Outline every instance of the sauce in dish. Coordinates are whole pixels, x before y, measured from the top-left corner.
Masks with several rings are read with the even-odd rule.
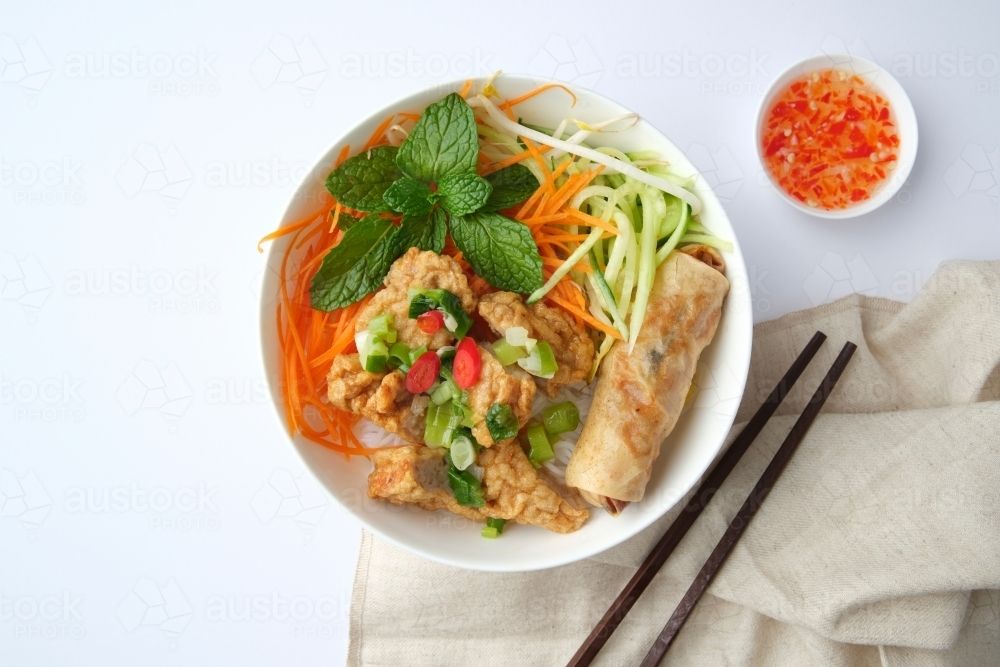
[[[811,207],[829,210],[844,209],[870,199],[896,166],[900,143],[893,112],[888,101],[862,77],[840,70],[827,70],[808,74],[794,81],[779,94],[764,118],[761,149],[764,161],[773,178],[789,195]]]

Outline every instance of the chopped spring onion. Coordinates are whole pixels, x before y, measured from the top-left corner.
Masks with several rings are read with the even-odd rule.
[[[533,348],[537,342],[535,339],[528,337],[528,332],[526,328],[518,326],[508,328],[505,334],[505,341],[511,345],[525,348],[529,353]]]
[[[518,360],[525,357],[529,354],[523,347],[512,345],[505,339],[500,339],[492,343],[492,349],[494,354],[503,366],[507,366],[514,363]]]
[[[543,412],[543,421],[545,429],[550,435],[557,435],[568,432],[574,431],[579,425],[579,412],[577,407],[572,401],[568,401],[547,407]]]
[[[461,393],[451,380],[443,380],[431,393],[430,400],[436,405],[442,405],[450,401],[458,399],[461,395]]]
[[[582,156],[601,164],[614,171],[644,183],[652,187],[675,196],[687,202],[696,214],[701,211],[701,203],[697,196],[671,181],[653,175],[638,168],[592,149],[569,143],[523,126],[509,119],[484,95],[480,94],[477,99],[487,113],[491,125],[515,135],[523,136],[574,155]]]
[[[368,330],[384,342],[390,344],[395,343],[397,334],[394,328],[394,317],[391,312],[387,312],[370,319],[368,326]]]
[[[527,357],[517,361],[517,364],[524,370],[530,374],[546,379],[551,379],[559,368],[550,345],[545,341],[539,341]]]
[[[386,370],[388,351],[385,344],[376,335],[370,331],[363,331],[355,334],[355,342],[357,346],[361,365],[367,371],[373,373],[380,373]]]
[[[389,348],[388,353],[387,365],[391,368],[398,368],[404,372],[407,372],[412,364],[411,357],[411,349],[401,342],[396,342]]]
[[[412,366],[413,363],[425,353],[428,351],[427,346],[421,346],[417,348],[410,351],[410,365]]]
[[[527,437],[530,448],[528,457],[530,462],[536,467],[548,460],[554,458],[554,452],[547,433],[543,424],[539,423],[535,423],[528,426],[527,433]]]
[[[424,442],[430,447],[446,447],[450,445],[452,432],[454,428],[452,424],[452,409],[450,404],[440,405],[434,403],[432,398],[432,403],[428,406],[425,423]]]
[[[494,518],[487,518],[486,524],[481,533],[482,537],[490,539],[495,539],[502,533],[507,520]]]
[[[455,467],[462,471],[466,470],[475,461],[476,453],[472,440],[465,434],[455,436],[452,440],[450,450],[450,457]]]

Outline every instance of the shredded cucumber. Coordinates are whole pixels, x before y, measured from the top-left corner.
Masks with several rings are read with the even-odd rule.
[[[675,249],[679,243],[685,231],[689,216],[688,208],[685,206],[680,222],[667,241],[656,253],[656,264],[657,266],[665,260],[671,251]]]
[[[590,264],[593,272],[590,276],[596,284],[599,296],[601,296],[603,301],[603,307],[611,316],[615,326],[622,335],[624,340],[629,340],[629,331],[620,314],[609,286],[605,279],[604,275],[601,271],[593,252],[590,253]]]
[[[717,237],[704,234],[687,233],[680,239],[680,243],[694,243],[706,245],[727,252],[733,252],[733,246],[731,242]]]
[[[696,176],[683,176],[674,171],[665,157],[652,150],[628,150],[599,145],[591,139],[597,133],[622,131],[638,123],[638,115],[627,114],[595,123],[566,116],[553,129],[511,120],[495,104],[496,92],[482,94],[467,100],[481,122],[477,126],[482,151],[495,162],[524,152],[524,138],[539,142],[546,164],[553,170],[561,166],[563,173],[556,179],[556,186],[601,164],[605,170],[577,192],[567,204],[615,226],[616,235],[606,239],[604,230],[577,220],[555,223],[582,241],[567,241],[558,266],[543,287],[529,296],[527,304],[535,303],[567,276],[586,292],[586,309],[597,319],[621,332],[630,353],[634,348],[647,311],[657,266],[674,250],[687,244],[700,243],[727,252],[733,250],[733,243],[717,237],[697,219],[702,205],[694,190]],[[533,351],[535,340],[526,341],[506,363],[513,363],[514,356],[527,355],[516,361],[540,371],[539,351]],[[606,335],[600,343],[589,375],[592,380],[616,339]],[[542,183],[542,168],[534,159],[522,161]],[[585,256],[591,272],[573,272]],[[512,343],[510,332],[500,346],[501,350]],[[446,399],[446,387],[436,392]]]
[[[635,301],[630,321],[629,353],[633,350],[641,329],[649,297],[652,290],[655,267],[657,234],[659,229],[658,221],[655,216],[656,207],[655,198],[664,196],[660,192],[648,188],[639,195],[642,202],[643,214],[643,226],[639,246],[639,253],[638,272]]]

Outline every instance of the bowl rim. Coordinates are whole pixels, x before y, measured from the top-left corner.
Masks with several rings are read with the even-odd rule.
[[[292,448],[301,464],[321,487],[324,495],[353,518],[365,529],[400,549],[438,563],[470,570],[490,572],[524,572],[548,569],[580,561],[606,551],[636,536],[665,515],[690,492],[711,468],[713,461],[724,448],[727,438],[723,435],[706,468],[672,503],[655,512],[650,512],[634,531],[609,544],[583,544],[573,555],[562,558],[548,558],[540,553],[541,561],[510,567],[488,563],[471,563],[465,559],[441,552],[430,552],[413,545],[363,518],[332,491],[313,469],[315,463],[307,459],[296,436],[288,432],[285,417],[280,407],[280,390],[268,371],[272,361],[268,358],[265,328],[274,317],[264,317],[267,290],[262,287],[260,293],[260,316],[258,330],[259,352],[269,390],[271,408],[288,445]],[[445,95],[458,90],[470,77],[474,84],[489,80],[487,75],[461,78],[412,91],[373,111],[347,126],[316,158],[307,174],[288,198],[280,214],[280,228],[289,225],[295,217],[289,215],[301,201],[303,193],[314,187],[322,187],[322,180],[314,182],[318,171],[328,168],[325,158],[343,146],[351,134],[374,119],[395,112],[410,101],[433,90]],[[753,338],[752,305],[748,286],[744,284],[745,294],[733,288],[732,281],[724,312],[728,318],[743,318],[747,332],[739,352],[744,363],[735,368],[726,363],[739,388],[735,401],[737,408],[746,391]],[[574,91],[585,91],[587,95],[631,112],[627,107],[593,90],[580,85],[528,74],[504,72],[503,79],[512,80],[560,84]],[[737,236],[728,215],[699,170],[694,167],[702,186],[699,196],[705,191],[715,200],[732,233],[733,254],[739,261],[743,278],[747,280],[745,262]],[[269,267],[273,267],[276,249],[283,246],[280,241],[288,242],[288,236],[273,241],[265,255],[264,285],[268,279]],[[668,136],[640,116],[660,138],[690,160]],[[726,433],[735,422],[737,410],[733,408],[731,416],[726,418]],[[738,306],[734,305],[738,298],[745,302]]]
[[[919,140],[918,126],[912,103],[904,88],[890,72],[872,60],[845,53],[822,53],[803,58],[790,64],[772,80],[758,104],[754,122],[754,149],[759,163],[768,181],[777,192],[781,199],[796,209],[815,217],[826,219],[849,219],[870,213],[892,199],[906,181],[915,163]],[[900,132],[905,134],[907,149],[899,151],[897,167],[882,186],[877,189],[873,197],[859,205],[837,210],[827,210],[809,207],[788,194],[775,180],[762,155],[761,136],[763,120],[777,92],[789,83],[791,79],[807,73],[825,68],[836,69],[852,69],[860,65],[863,74],[869,77],[868,84],[874,87],[888,99],[895,113]]]

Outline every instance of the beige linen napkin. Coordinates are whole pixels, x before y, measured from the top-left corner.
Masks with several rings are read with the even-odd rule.
[[[796,313],[756,326],[750,375],[734,434],[741,428],[817,328],[830,337],[799,383],[599,656],[595,665],[637,665],[791,426],[844,342],[851,339],[860,348],[812,429],[666,656],[663,665],[802,666],[1000,665],[1000,263],[951,262],[942,266],[910,305],[855,295],[822,307]],[[488,574],[445,567],[404,552],[364,533],[353,592],[348,666],[452,665],[564,665],[677,513],[676,509],[638,536],[592,559],[547,571],[519,574]]]

